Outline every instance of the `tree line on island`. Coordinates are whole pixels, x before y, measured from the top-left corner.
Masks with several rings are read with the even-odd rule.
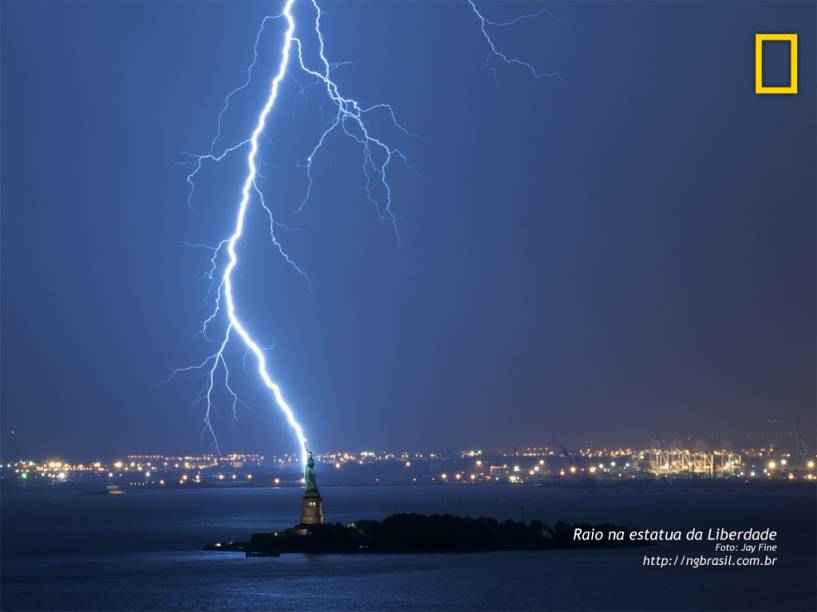
[[[287,552],[329,553],[420,553],[525,550],[616,548],[646,545],[628,541],[611,541],[607,538],[597,541],[578,541],[574,539],[575,529],[628,532],[632,530],[610,524],[592,525],[585,523],[570,524],[558,521],[552,528],[539,520],[524,522],[509,520],[501,521],[488,517],[461,517],[448,514],[424,515],[409,513],[391,515],[382,521],[364,520],[344,525],[339,523],[310,526],[310,535],[266,534],[253,534],[249,543],[231,543],[231,547],[222,546],[221,550],[243,550],[250,554],[279,554]]]

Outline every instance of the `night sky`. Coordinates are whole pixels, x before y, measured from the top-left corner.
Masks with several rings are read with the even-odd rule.
[[[544,5],[553,12],[495,35],[505,50],[563,78],[537,80],[519,66],[485,67],[486,45],[465,2],[327,2],[323,25],[331,60],[352,62],[335,73],[345,92],[364,103],[389,102],[417,139],[407,138],[381,117],[372,126],[406,152],[420,177],[394,167],[393,206],[404,219],[401,246],[364,197],[359,148],[335,136],[315,162],[313,195],[302,215],[293,215],[306,187],[302,165],[331,109],[315,86],[298,98],[296,82],[287,78],[261,148],[264,193],[281,221],[306,231],[281,234],[282,243],[311,276],[312,290],[283,263],[267,240],[265,218],[254,206],[235,279],[241,317],[265,346],[273,370],[317,451],[341,448],[511,448],[537,444],[646,446],[652,439],[730,440],[737,445],[763,444],[764,419],[794,420],[807,440],[815,430],[816,245],[815,4],[808,2],[557,2]],[[206,152],[225,93],[241,83],[258,24],[276,3],[11,1],[2,10],[2,456],[104,457],[127,452],[199,452],[212,450],[193,400],[204,381],[188,376],[163,385],[172,369],[201,361],[212,349],[195,333],[206,314],[208,252],[184,247],[183,241],[214,243],[230,234],[244,168],[244,154],[221,166],[206,166],[189,210],[182,151]],[[230,350],[234,384],[246,403],[233,421],[227,396],[218,394],[215,424],[225,450],[283,453],[297,450],[283,419],[251,375],[242,373],[242,349]],[[754,96],[754,32],[799,32],[800,92],[797,96]],[[256,79],[225,118],[223,146],[247,137],[266,94],[282,30],[271,25],[262,40]],[[478,5],[491,17],[503,20],[541,7],[511,3]],[[770,48],[770,82],[786,72],[785,54]]]

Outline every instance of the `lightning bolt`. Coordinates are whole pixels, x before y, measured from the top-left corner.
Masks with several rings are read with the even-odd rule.
[[[343,94],[332,74],[334,69],[349,62],[331,63],[327,57],[321,24],[322,12],[317,0],[285,0],[281,13],[264,17],[255,38],[252,59],[246,71],[244,82],[227,95],[217,118],[217,129],[206,154],[184,153],[192,170],[186,177],[190,187],[188,202],[191,208],[197,177],[207,162],[219,162],[234,153],[246,149],[246,172],[241,189],[232,234],[215,245],[185,244],[211,251],[210,266],[204,276],[210,283],[205,301],[215,294],[213,308],[198,333],[209,341],[208,330],[220,317],[224,318],[225,328],[217,342],[217,349],[200,363],[175,370],[170,378],[185,372],[200,372],[207,382],[194,402],[194,406],[204,401],[204,431],[211,436],[217,452],[221,449],[211,421],[216,384],[220,380],[231,398],[234,417],[240,400],[230,383],[230,370],[224,354],[231,340],[239,339],[244,348],[243,364],[250,353],[255,359],[258,377],[271,395],[272,401],[283,413],[298,444],[301,461],[305,466],[307,455],[307,440],[304,431],[278,385],[271,376],[264,349],[250,334],[240,318],[233,292],[234,282],[233,274],[238,264],[237,246],[244,232],[247,211],[252,201],[257,201],[268,217],[270,239],[284,261],[309,284],[309,275],[286,253],[275,231],[290,228],[276,221],[259,185],[258,157],[259,139],[265,131],[268,119],[278,99],[282,81],[289,71],[294,56],[297,69],[314,81],[305,87],[299,84],[299,96],[305,96],[306,87],[319,85],[334,108],[333,116],[324,128],[303,164],[306,181],[305,193],[295,213],[302,211],[311,198],[315,159],[333,133],[339,132],[360,146],[362,176],[366,197],[382,220],[391,226],[399,246],[401,217],[393,210],[390,173],[395,162],[413,172],[406,156],[400,149],[389,144],[370,129],[366,119],[373,113],[384,113],[393,126],[409,138],[418,138],[399,122],[393,106],[383,103],[365,105]],[[259,57],[258,48],[265,28],[269,21],[282,21],[285,27],[276,70],[269,87],[269,93],[249,137],[219,150],[218,146],[222,136],[222,119],[229,109],[232,98],[250,84]],[[485,65],[495,74],[490,59],[497,58],[506,64],[522,66],[538,79],[559,74],[541,72],[528,62],[509,56],[496,45],[491,34],[491,28],[506,28],[548,12],[542,11],[503,22],[490,20],[483,15],[472,0],[464,0],[478,19],[482,35],[489,49]],[[311,8],[313,15],[310,35],[317,44],[318,67],[310,66],[304,55],[305,39],[299,35],[293,8],[299,2]]]

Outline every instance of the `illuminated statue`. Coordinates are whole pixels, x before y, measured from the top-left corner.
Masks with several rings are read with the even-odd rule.
[[[316,463],[311,451],[307,450],[308,457],[304,473],[305,489],[305,493],[319,493],[316,478]]]
[[[301,527],[323,524],[324,520],[322,502],[322,498],[318,489],[316,477],[316,462],[312,453],[307,448],[307,459],[304,471],[304,476],[305,490],[302,499],[302,508],[300,524]]]

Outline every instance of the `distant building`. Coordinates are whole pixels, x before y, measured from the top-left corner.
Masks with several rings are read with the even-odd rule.
[[[493,480],[497,480],[502,479],[506,477],[508,473],[508,465],[490,465],[489,468],[489,477]]]

